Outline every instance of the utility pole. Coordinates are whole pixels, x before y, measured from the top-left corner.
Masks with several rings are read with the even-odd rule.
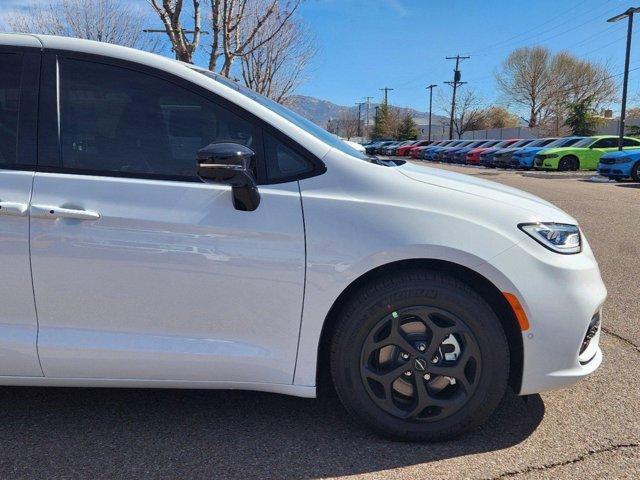
[[[382,91],[384,91],[384,102],[385,106],[388,105],[388,92],[394,90],[393,88],[386,87],[379,89]]]
[[[362,102],[358,102],[356,105],[358,106],[358,116],[357,133],[358,137],[362,138],[361,137],[361,107],[367,103]]]
[[[633,23],[633,15],[640,12],[640,7],[631,7],[623,13],[609,19],[606,21],[611,23],[616,22],[625,18],[628,18],[627,40],[626,45],[625,67],[624,74],[621,111],[619,130],[618,149],[620,151],[623,149],[625,126],[628,81],[630,54]]]
[[[365,101],[367,106],[366,113],[366,120],[365,127],[367,127],[369,126],[370,114],[370,103],[373,98],[374,97],[368,96],[364,97],[363,97]]]
[[[455,110],[456,94],[458,85],[462,85],[468,82],[460,81],[461,77],[461,73],[459,69],[459,64],[460,60],[469,59],[471,56],[460,56],[459,54],[454,57],[446,57],[446,59],[451,60],[455,59],[456,61],[453,80],[452,82],[445,82],[453,87],[450,119],[449,132],[449,140],[453,139],[454,118],[455,114]]]
[[[428,139],[429,143],[431,140],[431,134],[432,112],[432,102],[433,88],[437,87],[437,85],[436,84],[432,84],[430,85],[425,88],[429,90],[429,110]]]

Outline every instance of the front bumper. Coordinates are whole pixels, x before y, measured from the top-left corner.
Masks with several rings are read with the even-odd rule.
[[[629,178],[631,175],[632,162],[621,164],[607,164],[599,163],[597,170],[600,175],[610,178],[616,179],[620,179]]]
[[[512,156],[511,154],[504,154],[500,156],[494,156],[493,161],[493,165],[497,167],[503,168],[507,168],[511,166]]]
[[[511,163],[512,168],[532,168],[534,161],[534,156],[515,156],[515,154],[512,158]]]
[[[523,364],[520,394],[525,395],[569,386],[596,370],[602,361],[602,354],[598,345],[599,333],[590,332],[591,340],[587,358],[580,353],[594,315],[600,315],[602,306],[606,298],[606,289],[602,281],[599,269],[588,244],[583,236],[584,245],[583,252],[573,255],[562,255],[547,250],[528,237],[482,266],[479,272],[492,280],[501,291],[516,294],[528,316],[530,328],[522,333],[523,347]]]
[[[541,158],[537,156],[534,159],[533,167],[537,169],[557,169],[558,167],[557,162],[559,158],[548,159],[550,158]]]

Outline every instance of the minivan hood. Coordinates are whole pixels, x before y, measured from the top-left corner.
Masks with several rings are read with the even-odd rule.
[[[577,224],[575,220],[567,214],[552,204],[532,194],[494,182],[472,176],[426,166],[419,166],[408,162],[396,168],[399,172],[410,179],[427,184],[453,190],[488,199],[525,210],[536,215],[540,221],[550,221]]]

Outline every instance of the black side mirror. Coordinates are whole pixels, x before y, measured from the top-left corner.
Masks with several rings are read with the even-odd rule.
[[[260,203],[260,198],[255,179],[252,172],[255,153],[249,148],[243,145],[234,143],[211,143],[197,152],[197,168],[198,176],[205,182],[225,184],[232,186],[234,208],[245,211],[254,211]]]

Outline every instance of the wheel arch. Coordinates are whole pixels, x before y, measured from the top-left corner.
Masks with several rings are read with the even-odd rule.
[[[501,291],[489,280],[484,276],[469,268],[453,262],[435,259],[409,259],[394,262],[379,266],[363,274],[348,285],[334,302],[326,317],[322,327],[318,349],[318,355],[316,367],[316,385],[320,391],[331,386],[331,381],[329,371],[329,358],[330,342],[339,319],[340,310],[348,299],[362,286],[376,278],[395,272],[410,269],[422,269],[442,272],[455,277],[478,292],[494,311],[500,321],[509,345],[510,363],[509,384],[516,393],[520,391],[522,379],[524,349],[521,331],[516,317]]]

